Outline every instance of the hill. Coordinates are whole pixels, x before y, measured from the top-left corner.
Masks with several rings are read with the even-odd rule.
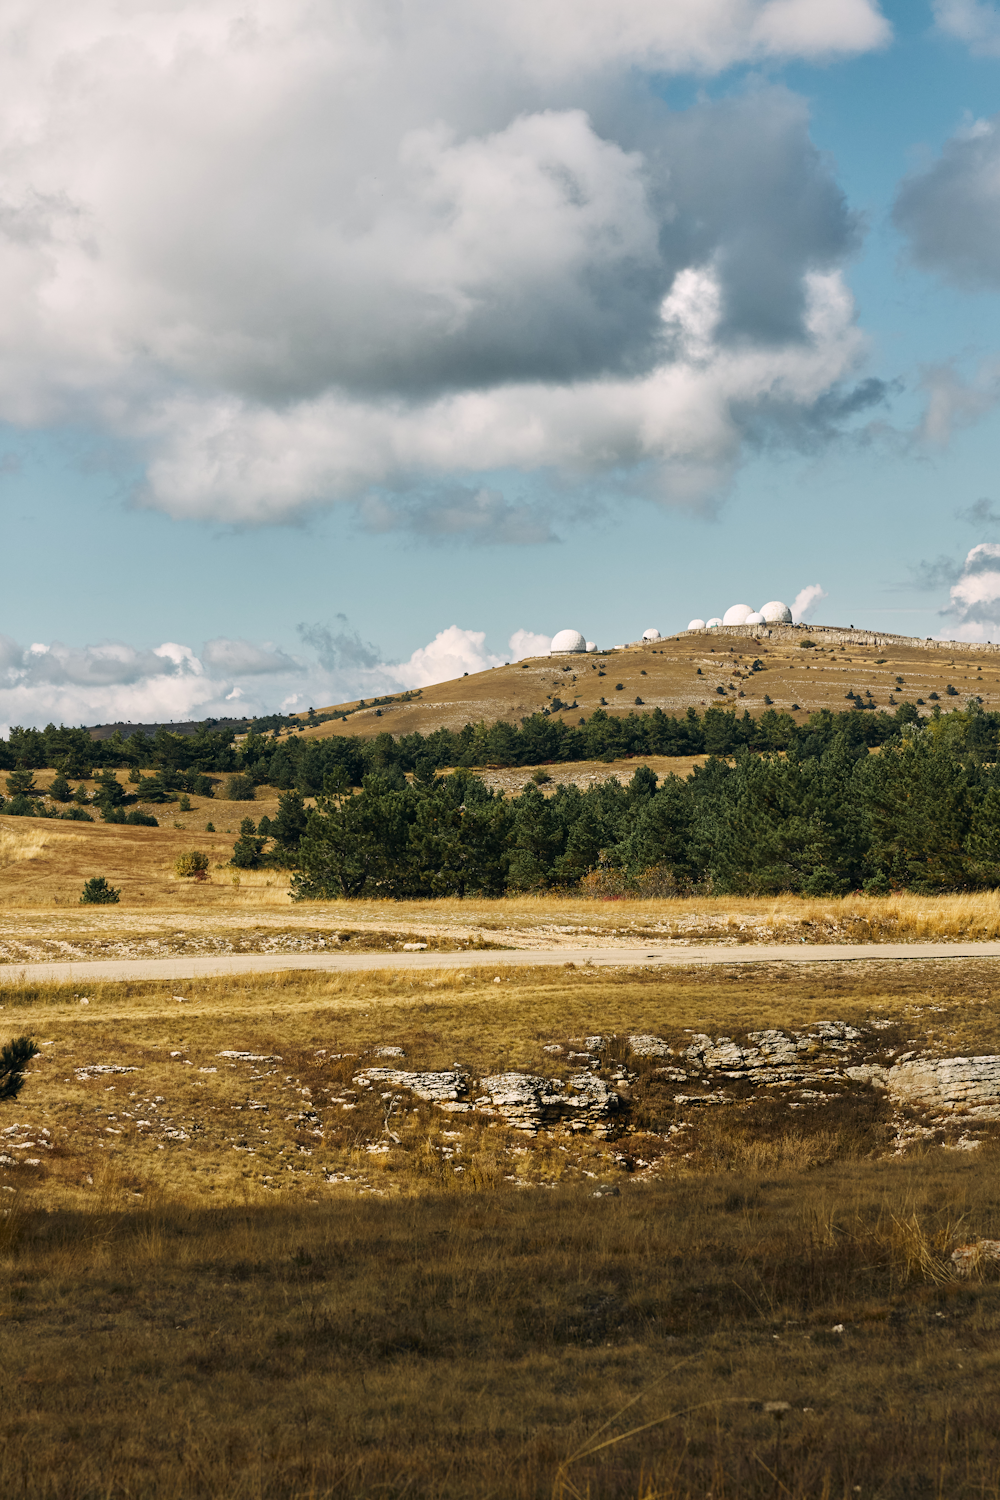
[[[952,707],[975,695],[989,709],[1000,709],[1000,646],[934,641],[832,627],[743,627],[682,633],[653,643],[636,643],[599,654],[533,658],[392,697],[333,705],[319,711],[323,718],[291,733],[314,737],[425,733],[443,727],[458,731],[468,722],[516,721],[545,710],[573,724],[602,707],[613,716],[655,707],[673,715],[726,702],[756,717],[771,704],[802,722],[816,709],[844,710],[853,694],[882,709],[908,700],[928,715],[936,702]]]

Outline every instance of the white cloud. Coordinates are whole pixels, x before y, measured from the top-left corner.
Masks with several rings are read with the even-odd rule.
[[[510,655],[509,660],[518,661],[526,658],[547,655],[550,650],[552,636],[536,633],[523,629],[519,629],[512,634],[509,641]]]
[[[974,52],[987,55],[1000,55],[1000,14],[995,5],[978,0],[933,0],[932,6],[936,22],[940,30],[968,44]]]
[[[971,641],[1000,641],[1000,543],[979,543],[968,552],[960,576],[950,589],[950,605],[943,613],[952,617],[957,623],[942,630],[938,638]]]
[[[812,584],[803,588],[796,596],[791,607],[793,619],[800,622],[808,619],[819,602],[827,597],[827,591],[818,584]]]
[[[518,629],[510,638],[510,652],[501,658],[485,649],[486,633],[451,625],[402,662],[385,662],[376,648],[361,641],[344,620],[335,631],[323,626],[300,627],[299,634],[310,655],[292,655],[269,643],[262,646],[240,639],[218,638],[207,643],[199,654],[186,645],[167,643],[149,651],[115,642],[73,649],[56,642],[23,648],[7,637],[0,637],[0,730],[6,735],[11,724],[42,725],[48,723],[164,722],[293,711],[429,685],[489,669],[506,661],[548,650],[549,638]]]
[[[174,514],[259,522],[283,519],[306,506],[447,479],[458,498],[402,520],[429,534],[544,540],[546,526],[461,481],[494,467],[594,475],[651,465],[660,494],[688,496],[725,479],[742,452],[742,410],[772,395],[804,411],[851,370],[860,352],[850,301],[836,274],[857,233],[825,160],[811,147],[804,105],[777,88],[672,112],[641,80],[657,71],[712,73],[740,62],[847,55],[884,44],[890,31],[873,0],[572,0],[434,0],[410,9],[379,0],[316,7],[307,0],[90,0],[10,1],[0,27],[0,421],[91,423],[130,442],[150,465],[143,501]]]

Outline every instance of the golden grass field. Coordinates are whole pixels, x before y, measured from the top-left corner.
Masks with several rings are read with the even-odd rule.
[[[587,1035],[608,1038],[602,1072],[610,1079],[630,1033],[654,1033],[681,1047],[692,1031],[739,1038],[759,1027],[801,1028],[823,1018],[878,1025],[896,1047],[943,1056],[1000,1053],[997,961],[962,960],[651,970],[505,966],[503,948],[663,943],[920,941],[1000,937],[1000,896],[601,900],[561,895],[488,901],[291,903],[283,871],[236,873],[226,864],[242,816],[274,813],[276,797],[244,805],[195,799],[191,815],[157,807],[160,829],[0,817],[0,959],[317,949],[331,940],[369,951],[415,939],[442,950],[495,945],[489,969],[266,974],[168,983],[3,985],[0,1040],[28,1033],[40,1044],[19,1098],[0,1104],[0,1450],[4,1493],[25,1500],[494,1500],[847,1500],[999,1495],[1000,1451],[994,1412],[1000,1285],[989,1263],[960,1280],[948,1258],[955,1243],[1000,1237],[1000,1125],[984,1127],[977,1151],[961,1150],[962,1118],[927,1139],[902,1137],[885,1101],[867,1089],[831,1108],[688,1109],[648,1066],[631,1059],[630,1110],[611,1137],[551,1129],[530,1137],[480,1113],[448,1114],[397,1089],[357,1089],[357,1070],[385,1064],[377,1048],[401,1047],[400,1067],[572,1076],[571,1050]],[[119,906],[80,906],[82,882],[97,873],[123,889]],[[211,855],[206,882],[177,878],[173,861],[192,847]]]
[[[7,987],[2,997],[7,1032],[32,1031],[41,1047],[0,1134],[0,1330],[4,1493],[28,1500],[287,1500],[307,1496],[656,1500],[997,1495],[998,1454],[994,1402],[1000,1288],[991,1272],[956,1280],[947,1255],[955,1242],[1000,1233],[996,1146],[989,1134],[975,1155],[929,1147],[894,1156],[883,1111],[868,1098],[830,1122],[787,1113],[761,1134],[739,1116],[705,1110],[673,1153],[639,1125],[615,1139],[515,1132],[475,1114],[454,1116],[405,1099],[350,1095],[352,1075],[384,1044],[403,1047],[406,1067],[563,1070],[544,1046],[591,1033],[725,1031],[835,1017],[892,1026],[897,1043],[945,1051],[1000,1049],[996,962],[858,965],[662,971],[504,970],[493,971],[264,976],[193,983]]]
[[[358,710],[356,701],[321,709],[322,713],[351,710],[344,722],[340,718],[294,732],[312,736],[426,733],[441,726],[459,730],[468,722],[517,721],[544,708],[553,695],[579,706],[557,714],[571,725],[603,705],[613,716],[658,707],[671,715],[683,715],[688,707],[731,706],[756,716],[765,710],[765,694],[779,712],[792,712],[800,723],[818,709],[845,710],[847,692],[872,693],[878,707],[892,711],[891,696],[898,702],[925,699],[924,713],[930,713],[935,691],[943,708],[962,706],[970,695],[981,697],[985,708],[1000,709],[1000,654],[955,651],[955,655],[914,642],[881,648],[867,645],[805,650],[795,640],[760,643],[719,632],[716,636],[679,636],[648,645],[633,645],[598,656],[536,658],[421,689],[416,697]],[[753,673],[748,669],[759,658],[766,670]],[[949,682],[958,696],[946,695]]]

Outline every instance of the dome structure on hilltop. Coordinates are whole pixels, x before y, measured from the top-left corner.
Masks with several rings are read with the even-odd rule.
[[[658,641],[662,638],[657,628],[650,628],[643,632],[642,639],[645,642],[651,642]]]
[[[687,629],[690,631],[704,629],[706,624],[705,620],[698,618],[694,618],[689,623]]]
[[[726,626],[744,625],[748,616],[753,612],[751,606],[744,604],[735,604],[725,611],[722,622]]]
[[[712,629],[717,628],[723,625],[723,620],[719,617],[712,617],[706,621],[706,625],[705,628]]]
[[[759,612],[752,612],[743,623],[747,625],[759,625],[765,623],[765,618],[763,614]]]
[[[556,633],[551,642],[549,654],[582,653],[587,650],[587,643],[585,637],[578,631],[571,629],[563,629]]]
[[[792,614],[790,608],[781,601],[772,600],[762,605],[759,612],[765,623],[773,624],[792,623]]]
[[[598,650],[597,643],[588,640],[586,643],[586,651],[591,654],[596,654]]]

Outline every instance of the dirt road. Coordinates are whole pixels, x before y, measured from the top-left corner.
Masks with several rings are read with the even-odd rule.
[[[418,970],[487,968],[495,971],[512,966],[595,966],[661,968],[701,965],[772,963],[837,963],[863,961],[1000,958],[1000,942],[839,945],[835,944],[709,945],[594,948],[564,946],[540,949],[446,952],[367,952],[352,954],[247,954],[212,957],[180,956],[160,959],[44,962],[0,965],[0,987],[28,983],[78,983],[127,980],[180,981],[216,976],[296,970],[331,973],[392,968]]]

